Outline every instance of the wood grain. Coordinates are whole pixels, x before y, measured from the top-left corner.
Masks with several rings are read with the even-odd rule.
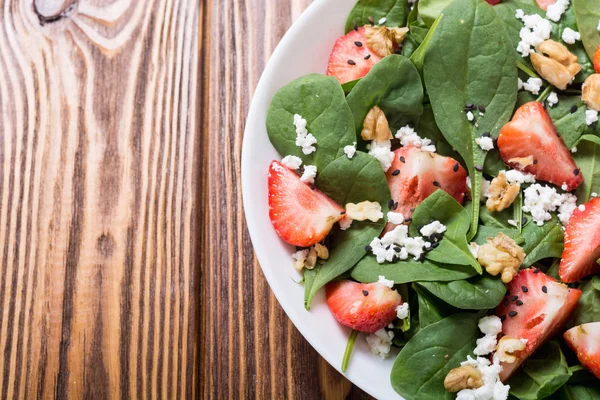
[[[245,120],[252,94],[267,60],[284,33],[311,1],[307,0],[204,0],[201,24],[203,41],[201,71],[203,91],[201,116],[203,167],[202,183],[203,215],[201,267],[202,275],[200,397],[208,399],[240,398],[257,399],[363,399],[369,397],[351,384],[321,358],[301,336],[283,312],[270,290],[255,259],[243,216],[240,174],[241,147]]]
[[[0,399],[69,398],[195,398],[198,391],[198,275],[200,138],[198,124],[199,76],[199,3],[194,0],[0,0]]]

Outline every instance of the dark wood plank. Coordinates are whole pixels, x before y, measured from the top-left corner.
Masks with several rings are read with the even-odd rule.
[[[241,147],[245,120],[252,94],[267,60],[282,36],[311,0],[282,1],[278,0],[204,0],[202,15],[203,56],[201,63],[203,94],[201,102],[201,128],[203,132],[203,177],[202,181],[203,219],[201,334],[201,356],[200,397],[208,399],[227,398],[345,399],[363,399],[369,397],[355,387],[324,361],[301,336],[283,312],[270,290],[255,259],[243,216],[240,174]]]

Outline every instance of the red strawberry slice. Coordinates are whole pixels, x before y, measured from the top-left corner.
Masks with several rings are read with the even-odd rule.
[[[567,283],[574,282],[586,276],[600,271],[600,266],[597,262],[600,257],[600,198],[594,198],[580,208],[575,209],[565,229],[565,244],[559,268],[559,275],[562,281]]]
[[[394,159],[391,166],[386,173],[388,183],[393,200],[399,204],[395,211],[403,214],[405,218],[409,218],[416,207],[430,195],[438,189],[446,191],[460,203],[463,201],[466,189],[466,171],[455,159],[422,150],[416,147],[402,147],[394,152]],[[393,225],[388,224],[387,230],[393,229]]]
[[[548,7],[556,2],[556,0],[537,0],[537,3],[540,8],[544,10],[547,10]]]
[[[338,322],[357,331],[373,333],[385,327],[396,318],[396,307],[402,304],[402,297],[395,291],[380,283],[363,284],[348,280],[330,282],[326,287],[326,300],[330,310]]]
[[[377,62],[381,60],[381,57],[367,47],[365,35],[365,27],[361,27],[337,39],[330,56],[327,68],[326,75],[335,77],[342,84],[364,77]]]
[[[577,289],[571,289],[566,285],[559,282],[543,273],[530,268],[520,271],[507,286],[508,292],[504,300],[496,309],[496,313],[503,321],[502,334],[515,338],[527,340],[525,349],[518,354],[515,362],[510,364],[502,363],[503,367],[500,377],[502,381],[506,381],[535,350],[559,331],[569,317],[581,295],[581,291]]]
[[[566,342],[577,355],[577,357],[583,366],[590,370],[599,380],[600,378],[600,322],[592,322],[573,327],[564,333],[564,337]]]
[[[593,61],[594,69],[596,73],[600,73],[600,45],[599,45],[594,54]]]
[[[309,247],[319,242],[325,238],[336,222],[343,218],[344,209],[317,189],[312,187],[301,181],[298,175],[277,161],[273,161],[270,166],[268,181],[269,216],[276,231],[282,239],[291,244],[302,247]]]
[[[512,167],[535,175],[538,180],[546,181],[559,186],[566,184],[568,192],[574,189],[583,182],[583,177],[562,139],[558,135],[556,129],[548,113],[540,102],[529,102],[520,107],[516,112],[511,122],[507,123],[500,131],[497,144],[503,161]],[[533,155],[533,164],[524,167],[519,163],[510,161],[519,158],[526,158]]]
[[[502,1],[500,0],[486,0],[487,2],[488,3],[493,6],[498,4]]]

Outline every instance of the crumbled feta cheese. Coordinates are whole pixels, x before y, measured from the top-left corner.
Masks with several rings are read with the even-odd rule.
[[[372,254],[375,255],[378,263],[391,262],[396,259],[405,260],[411,254],[415,259],[419,259],[423,253],[425,248],[429,248],[432,244],[427,242],[421,237],[408,237],[408,227],[405,225],[397,225],[393,230],[388,232],[381,238],[375,237],[369,245],[371,249]]]
[[[348,229],[351,227],[352,223],[353,220],[347,216],[346,216],[340,220],[339,223],[340,229],[343,231]]]
[[[308,249],[304,249],[306,250],[301,250],[294,253],[293,252],[291,256],[295,261],[294,265],[296,269],[300,271],[304,266],[304,264],[307,258],[309,251]]]
[[[391,140],[379,141],[381,142],[373,141],[371,142],[371,146],[368,154],[369,154],[376,158],[380,163],[385,172],[389,169],[393,161],[394,154],[391,150]]]
[[[507,223],[512,226],[517,227],[518,227],[518,224],[516,220],[510,219],[506,221],[508,222]]]
[[[384,359],[388,356],[390,351],[393,337],[393,332],[388,332],[384,329],[380,329],[373,334],[369,334],[366,338],[368,344],[372,353],[379,356]]]
[[[378,283],[382,284],[387,287],[389,288],[393,288],[394,284],[394,282],[395,281],[386,279],[385,276],[379,275],[378,279]]]
[[[476,258],[477,259],[480,246],[475,242],[471,242],[469,245],[469,249],[474,258]]]
[[[281,162],[283,165],[293,170],[295,170],[299,169],[302,163],[302,161],[299,157],[290,155],[288,155],[283,158]]]
[[[493,141],[491,137],[480,137],[475,139],[476,142],[482,150],[487,151],[492,150],[494,147]]]
[[[438,221],[436,220],[424,226],[420,229],[420,232],[423,237],[431,237],[432,235],[437,233],[440,234],[446,231],[446,226],[442,224]]]
[[[527,15],[524,14],[523,10],[518,9],[515,16],[519,19],[523,21],[525,26],[520,31],[520,41],[517,47],[517,51],[521,54],[522,57],[526,57],[535,52],[535,48],[546,40],[549,39],[552,31],[552,26],[550,22],[537,14]]]
[[[500,171],[505,173],[505,175],[508,182],[512,184],[518,184],[520,185],[524,183],[534,183],[536,182],[534,174],[524,173],[517,170],[510,170],[506,171]]]
[[[597,27],[597,30],[600,31],[600,20]]]
[[[407,318],[409,315],[409,304],[408,302],[404,302],[396,307],[395,311],[396,311],[397,318],[402,320]]]
[[[563,191],[567,191],[568,187],[566,183],[562,183],[564,184],[561,186],[561,188]]]
[[[425,151],[432,152],[436,152],[435,145],[430,144],[432,143],[430,139],[424,138],[419,137],[418,135],[410,125],[406,125],[398,130],[394,137],[400,140],[401,145],[405,147],[416,147],[420,148]]]
[[[519,91],[523,89],[524,82],[519,78],[518,79],[518,89]]]
[[[474,120],[474,116],[472,112],[470,111],[469,110],[466,114],[468,121],[472,121]]]
[[[481,198],[485,198],[489,197],[489,188],[491,184],[491,181],[487,180],[484,178],[482,178],[481,183],[481,187],[480,194]],[[467,176],[466,180],[466,184],[469,190],[472,190],[472,186],[471,181],[469,176]]]
[[[524,190],[524,200],[523,211],[531,214],[533,219],[539,226],[543,226],[544,222],[551,219],[550,212],[554,212],[558,210],[558,217],[563,225],[567,223],[576,205],[577,198],[573,195],[569,193],[560,194],[553,188],[547,185],[534,184]]]
[[[592,110],[586,110],[586,124],[588,125],[592,125],[593,123],[598,121],[598,111]]]
[[[551,108],[558,103],[559,100],[556,92],[552,92],[548,97],[547,99],[547,103],[550,108]]]
[[[381,25],[385,24],[387,20],[387,18],[383,17],[380,20],[379,18],[378,24]]]
[[[479,330],[486,335],[492,335],[497,336],[502,330],[502,322],[500,318],[494,315],[490,315],[482,318],[479,320],[478,325]]]
[[[313,165],[308,165],[304,167],[304,172],[300,179],[302,182],[312,184],[314,183],[314,180],[317,174],[317,167]]]
[[[404,217],[402,213],[399,213],[391,211],[387,213],[387,219],[389,223],[396,225],[402,224],[404,221]]]
[[[549,5],[546,12],[546,18],[558,23],[562,16],[569,6],[570,2],[569,0],[556,0],[554,4]]]
[[[585,205],[582,204],[578,206],[579,211],[583,212],[583,210],[584,212],[586,208]]]
[[[346,155],[349,159],[352,159],[356,152],[356,142],[354,142],[353,145],[348,145],[343,148],[343,150]]]
[[[541,79],[539,78],[530,78],[522,85],[525,90],[530,92],[535,95],[538,95],[543,83]]]
[[[424,252],[424,249],[431,246],[431,243],[427,242],[421,237],[409,237],[403,243],[408,253],[413,256],[415,260],[418,260]]]
[[[596,192],[592,192],[590,196],[593,198],[598,197],[598,194]]]
[[[577,153],[578,150],[576,146],[571,149],[571,153]]]
[[[310,154],[317,150],[314,144],[318,143],[316,139],[306,128],[308,122],[298,114],[295,114],[293,122],[296,128],[296,134],[297,134],[295,142],[296,146],[302,147],[302,152],[306,155]]]
[[[482,356],[487,355],[491,353],[495,350],[497,344],[497,340],[496,336],[486,335],[485,336],[476,340],[477,347],[473,351],[474,355]]]
[[[562,39],[565,43],[569,44],[573,44],[577,41],[581,40],[581,36],[579,32],[573,30],[573,29],[566,27],[568,28],[565,28],[562,34]]]

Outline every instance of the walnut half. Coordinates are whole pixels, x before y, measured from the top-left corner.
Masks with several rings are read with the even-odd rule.
[[[582,99],[591,110],[600,111],[600,74],[592,74],[587,78],[582,86]]]
[[[394,53],[394,49],[395,45],[398,45],[403,42],[409,30],[409,27],[398,28],[382,26],[367,26],[365,30],[365,35],[367,46],[374,52],[381,57],[385,57]]]
[[[582,68],[578,63],[578,57],[569,51],[567,47],[560,43],[552,40],[547,40],[538,46],[538,50],[547,55],[536,53],[530,54],[530,59],[534,68],[542,77],[553,85],[562,90],[566,89],[567,85],[571,83],[576,75],[580,72]]]
[[[465,365],[453,369],[449,372],[444,381],[444,386],[447,391],[452,392],[457,392],[464,389],[475,389],[483,386],[483,383],[481,374],[477,369],[470,365]]]
[[[501,274],[501,278],[502,282],[507,283],[511,281],[519,269],[525,256],[523,249],[511,238],[501,232],[493,238],[488,238],[486,244],[480,246],[477,256],[478,261],[486,270],[490,274],[494,276]]]
[[[368,113],[364,120],[361,134],[362,140],[374,140],[378,142],[389,140],[393,138],[387,119],[383,111],[378,106],[374,106]]]
[[[520,186],[516,184],[510,184],[507,179],[504,171],[501,171],[491,182],[489,189],[489,196],[486,202],[486,205],[489,211],[494,212],[502,211],[510,206],[518,195],[520,191]]]
[[[496,347],[496,351],[493,356],[500,361],[506,363],[514,363],[516,360],[516,353],[521,351],[525,349],[527,341],[508,336],[503,336],[499,341]]]

